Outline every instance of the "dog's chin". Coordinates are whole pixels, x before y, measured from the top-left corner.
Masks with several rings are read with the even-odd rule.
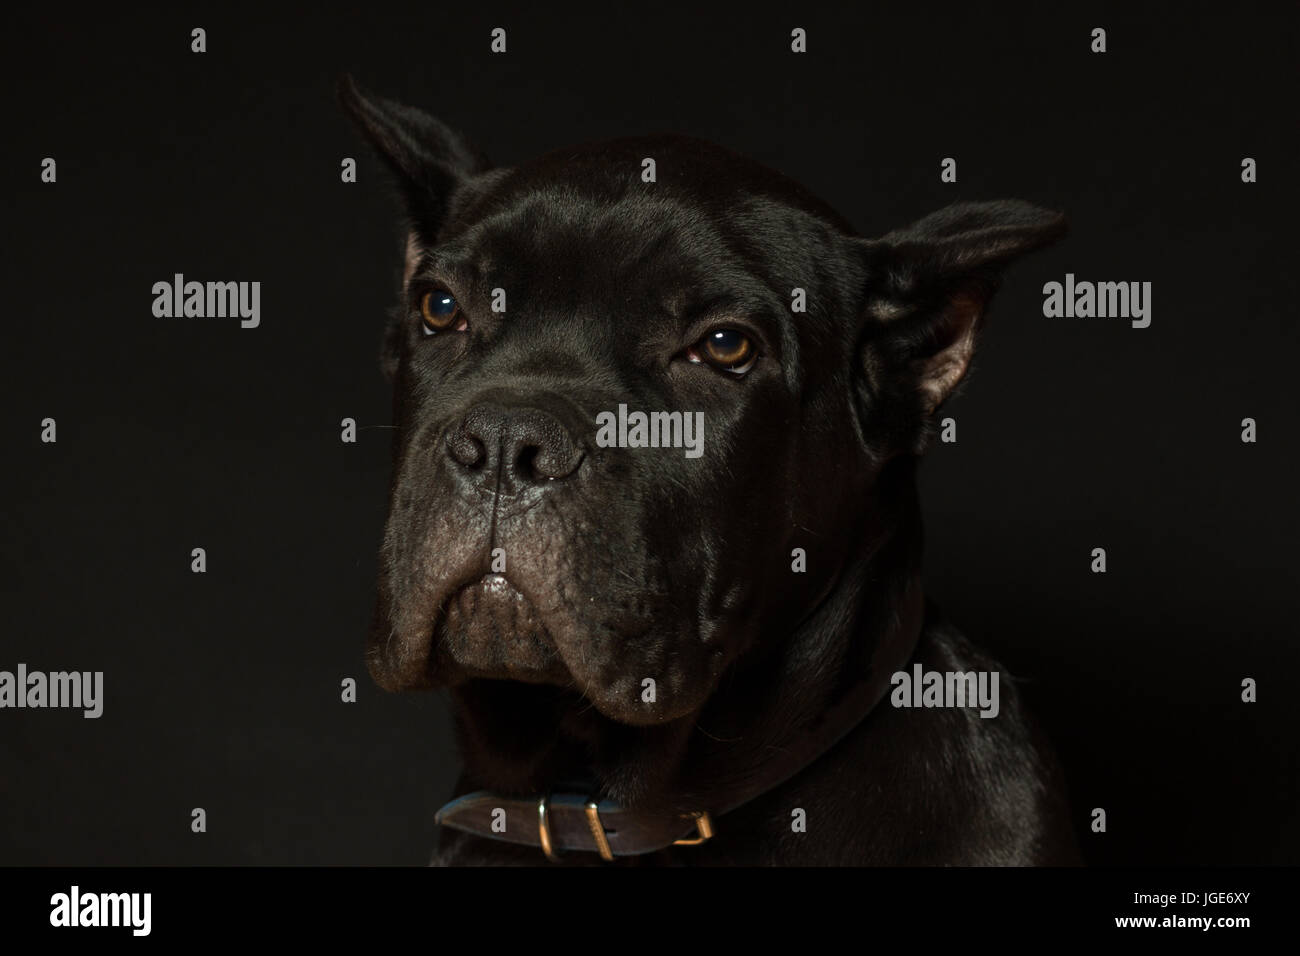
[[[601,668],[584,669],[591,656],[582,650],[588,635],[574,632],[567,625],[545,620],[527,594],[504,575],[490,574],[457,589],[444,603],[434,626],[431,668],[437,683],[454,686],[477,680],[551,686],[573,691],[601,716],[620,724],[643,727],[659,725],[676,717],[662,702],[644,700],[640,681],[622,673],[612,681],[600,679]]]
[[[409,615],[410,625],[394,627],[387,617],[379,617],[372,629],[368,659],[370,673],[379,686],[391,692],[462,686],[475,681],[551,686],[573,691],[601,716],[629,727],[660,727],[697,710],[707,695],[708,685],[698,680],[678,680],[666,694],[663,684],[650,690],[640,672],[650,668],[634,666],[635,651],[644,646],[644,623],[624,634],[627,622],[589,622],[576,626],[569,620],[547,620],[526,592],[503,574],[487,574],[449,588],[437,605],[437,611],[421,624],[415,615]],[[612,659],[608,651],[610,640],[626,640],[626,647]]]
[[[531,684],[573,685],[574,681],[533,603],[502,574],[488,574],[456,590],[445,603],[433,628],[434,666],[450,684],[476,678],[516,681]]]

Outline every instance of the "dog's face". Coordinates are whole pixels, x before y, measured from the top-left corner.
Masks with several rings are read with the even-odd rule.
[[[401,301],[388,331],[385,365],[395,384],[395,472],[382,551],[378,609],[367,657],[375,680],[389,690],[493,680],[571,688],[608,720],[635,727],[661,724],[698,711],[730,664],[756,642],[783,639],[835,586],[846,559],[870,546],[874,479],[889,459],[923,450],[932,413],[962,378],[999,269],[1012,258],[1060,234],[1062,218],[1019,202],[957,205],[874,242],[854,236],[846,223],[797,184],[718,147],[685,137],[646,137],[567,149],[509,169],[495,169],[446,126],[418,111],[365,95],[345,82],[342,100],[398,178],[411,217]],[[683,424],[703,423],[702,440],[691,447],[616,447],[597,436],[622,405],[627,413],[676,412]],[[807,571],[794,574],[795,549],[804,549]]]

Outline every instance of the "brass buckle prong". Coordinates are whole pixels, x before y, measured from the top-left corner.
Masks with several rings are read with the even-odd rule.
[[[598,803],[593,799],[589,799],[585,805],[586,813],[590,829],[602,860],[609,862],[615,860],[611,849],[602,823],[599,816]]]
[[[539,833],[541,848],[546,858],[552,862],[559,862],[559,857],[554,851],[550,830],[548,815],[548,809],[549,793],[541,797],[538,805]]]
[[[704,843],[715,835],[711,818],[707,810],[691,814],[695,821],[698,836],[676,840],[673,845],[692,846]]]

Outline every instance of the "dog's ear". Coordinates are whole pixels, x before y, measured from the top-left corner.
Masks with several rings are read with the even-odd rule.
[[[1065,216],[1019,200],[956,203],[877,240],[860,240],[869,277],[859,348],[863,413],[872,419],[864,434],[881,435],[890,453],[922,453],[928,443],[932,415],[952,393],[969,369],[977,337],[1002,271],[1012,259],[1053,242],[1066,231]]]
[[[486,156],[457,131],[419,109],[388,100],[363,91],[348,73],[338,79],[337,91],[340,102],[392,174],[408,216],[402,279],[403,290],[409,283],[423,253],[433,243],[446,218],[453,194],[462,182],[492,167]],[[388,382],[394,381],[401,351],[400,312],[390,316],[381,353],[381,367]]]
[[[445,217],[450,197],[460,183],[472,176],[492,168],[487,157],[458,132],[419,109],[369,94],[361,89],[348,73],[339,78],[337,90],[341,104],[393,174],[404,199],[414,229],[431,239]]]

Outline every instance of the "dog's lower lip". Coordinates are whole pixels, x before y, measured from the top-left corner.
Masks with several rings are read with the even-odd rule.
[[[436,652],[457,671],[472,677],[511,679],[534,683],[557,683],[568,679],[568,675],[533,604],[526,594],[501,573],[491,572],[468,581],[452,592],[435,621],[432,639]]]

